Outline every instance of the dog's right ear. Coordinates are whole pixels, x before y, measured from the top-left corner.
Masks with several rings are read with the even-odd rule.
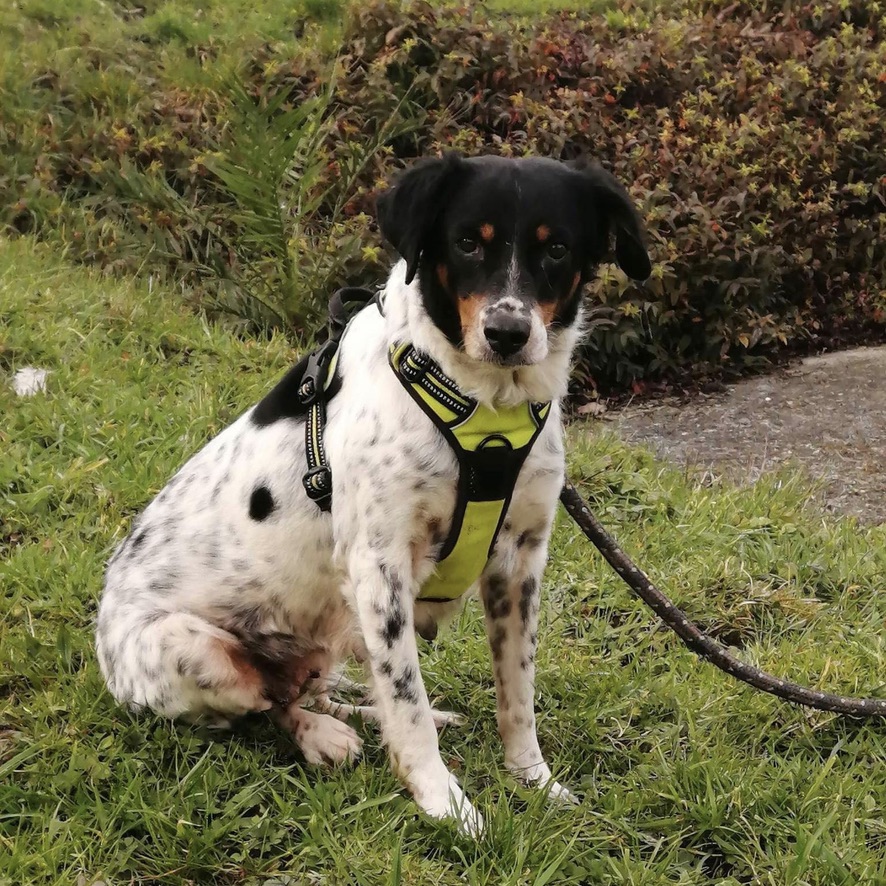
[[[399,176],[393,185],[378,197],[376,203],[378,224],[382,234],[407,263],[405,283],[410,283],[417,273],[420,256],[428,234],[438,214],[442,208],[446,192],[453,184],[456,177],[466,165],[457,153],[449,153],[441,158],[432,158],[421,160]]]

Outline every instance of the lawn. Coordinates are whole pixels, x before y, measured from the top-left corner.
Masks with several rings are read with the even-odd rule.
[[[441,749],[490,823],[479,843],[463,841],[450,826],[422,819],[391,773],[375,730],[364,726],[365,758],[355,767],[325,774],[304,765],[288,736],[260,717],[228,735],[120,712],[104,690],[93,653],[92,626],[104,562],[134,516],[185,458],[259,396],[295,356],[284,339],[245,340],[188,312],[175,292],[106,278],[71,265],[26,240],[0,243],[0,842],[0,884],[150,883],[501,884],[872,884],[886,882],[886,741],[883,728],[796,709],[737,684],[694,658],[637,603],[564,518],[558,524],[546,581],[538,680],[539,736],[553,767],[583,796],[578,809],[551,808],[503,775],[494,724],[494,696],[479,607],[471,602],[452,629],[423,652],[424,677],[435,702],[468,715],[468,726],[443,732]],[[584,423],[570,428],[570,471],[624,544],[704,626],[742,648],[748,658],[785,676],[844,693],[875,692],[886,671],[885,530],[822,514],[806,481],[790,474],[767,477],[748,489],[686,475]],[[10,372],[27,364],[50,369],[47,393],[18,400],[5,382]]]

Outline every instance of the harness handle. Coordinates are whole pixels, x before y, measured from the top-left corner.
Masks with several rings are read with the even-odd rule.
[[[342,288],[336,291],[330,299],[328,304],[327,339],[339,342],[348,324],[355,314],[372,301],[378,301],[378,293],[365,287],[350,286]]]

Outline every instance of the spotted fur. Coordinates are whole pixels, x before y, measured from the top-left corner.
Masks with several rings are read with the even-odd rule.
[[[183,466],[138,518],[108,564],[96,635],[99,664],[113,696],[134,709],[220,724],[251,711],[271,710],[292,733],[309,762],[340,763],[360,755],[360,737],[336,717],[359,713],[381,722],[394,769],[432,817],[455,816],[467,831],[477,834],[483,823],[440,757],[435,726],[452,718],[431,709],[421,675],[415,632],[432,640],[438,626],[462,604],[418,602],[416,597],[446,539],[456,500],[458,464],[448,444],[411,399],[387,364],[389,345],[409,341],[435,359],[463,392],[493,407],[529,401],[553,401],[550,417],[521,471],[506,520],[480,585],[498,697],[498,725],[509,770],[559,796],[569,795],[552,779],[535,735],[534,676],[540,585],[554,511],[563,479],[564,455],[559,400],[566,393],[571,358],[580,331],[580,305],[571,306],[556,323],[544,323],[533,299],[523,255],[505,250],[481,297],[478,323],[495,316],[526,318],[529,337],[518,359],[492,357],[490,348],[475,341],[482,326],[470,329],[467,340],[439,321],[440,310],[429,309],[428,281],[458,286],[459,271],[426,239],[445,236],[435,228],[437,215],[413,194],[405,210],[410,175],[427,176],[440,170],[427,164],[410,174],[394,189],[387,209],[380,210],[382,230],[404,257],[387,282],[383,316],[374,306],[366,308],[352,322],[339,350],[342,387],[328,406],[327,457],[335,480],[331,513],[324,513],[305,495],[301,479],[305,470],[304,421],[294,409],[294,375],[287,375],[261,403],[250,409]],[[375,706],[343,705],[328,698],[337,666],[351,657],[365,663],[374,689]],[[477,216],[489,225],[476,234],[488,245],[507,234],[516,221],[490,211]],[[562,235],[556,218],[526,214],[534,243]],[[565,275],[561,292],[549,293],[552,305],[570,296],[572,271]],[[463,176],[473,161],[435,161]],[[515,177],[514,161],[501,161],[502,188]],[[431,187],[418,188],[425,201],[446,201]],[[540,173],[537,166],[519,167],[532,179]],[[488,178],[491,167],[487,159],[477,167]],[[389,216],[391,205],[399,204],[395,224]],[[436,298],[460,298],[458,293],[437,293]]]

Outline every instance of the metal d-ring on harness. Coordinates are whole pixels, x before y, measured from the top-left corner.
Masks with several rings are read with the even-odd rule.
[[[486,549],[484,537],[475,535],[472,544],[475,550],[490,554],[510,498],[487,498],[501,493],[501,487],[483,489],[483,464],[510,463],[505,471],[493,469],[491,476],[499,476],[498,482],[516,482],[516,473],[541,429],[550,404],[532,404],[527,414],[512,414],[513,425],[531,436],[516,448],[525,449],[516,460],[505,454],[514,449],[513,437],[485,425],[485,416],[473,430],[466,423],[475,407],[427,356],[406,345],[391,349],[390,364],[409,393],[455,449],[460,464],[459,497],[452,529],[441,553],[441,562],[457,547],[465,511],[477,499],[494,502],[499,516]],[[738,680],[789,702],[854,717],[886,717],[886,699],[846,697],[811,689],[776,677],[738,659],[728,649],[703,632],[653,584],[647,575],[624,553],[591,512],[590,506],[567,480],[559,498],[567,512],[634,593],[695,653]],[[283,405],[283,411],[295,416],[307,413],[306,430],[308,470],[303,479],[309,497],[325,512],[331,508],[332,483],[322,441],[326,401],[334,395],[340,383],[336,370],[338,345],[356,306],[363,307],[378,297],[368,290],[348,289],[337,292],[330,303],[329,340],[290,371],[303,374],[297,390],[300,403]],[[480,435],[469,457],[464,455],[464,444],[455,438],[458,426],[469,429],[465,439]],[[447,591],[436,597],[433,591],[426,599],[455,600],[460,594]],[[287,389],[282,383],[268,398],[278,410],[282,407],[273,398]],[[261,403],[255,413],[255,421],[262,424]],[[466,465],[476,458],[479,472]]]

